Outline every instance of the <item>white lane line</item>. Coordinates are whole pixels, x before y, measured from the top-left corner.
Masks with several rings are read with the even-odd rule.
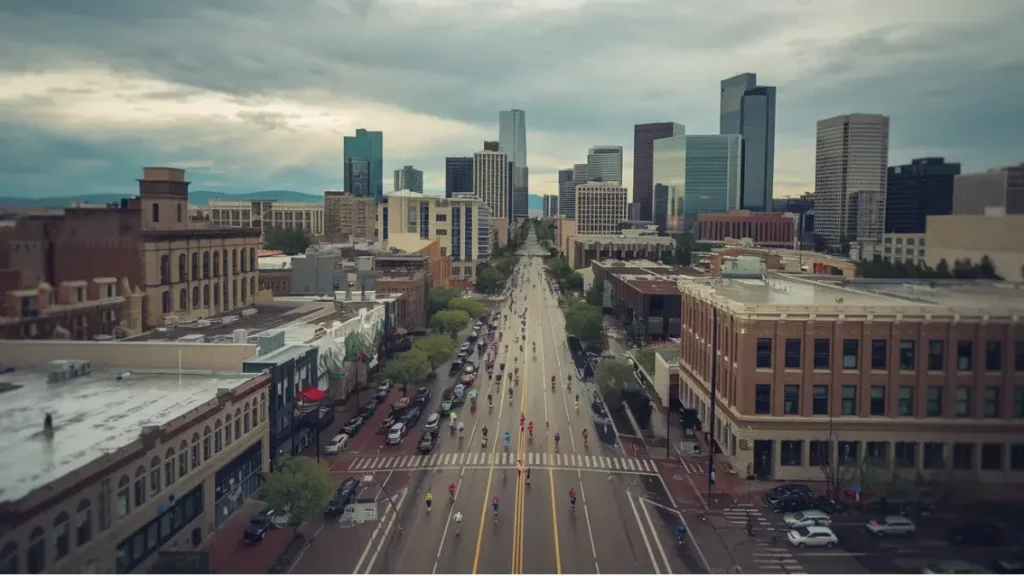
[[[641,520],[634,501],[633,495],[627,492],[627,497],[639,529],[644,543],[656,575],[662,573],[654,556],[647,533],[643,528]]]
[[[665,567],[668,574],[673,574],[672,569],[656,529],[645,503],[645,499],[641,499],[640,504],[645,517],[658,550]]]
[[[437,554],[435,558],[435,563],[433,567],[432,574],[436,574],[440,556],[442,552],[448,530],[453,517],[457,510],[455,508],[453,504],[450,508],[450,512],[446,520],[439,545]],[[464,468],[460,475],[460,479],[456,487],[454,498],[457,503],[458,497],[463,483],[462,480],[462,473],[463,475],[465,470]]]
[[[377,547],[369,561],[367,562],[364,574],[370,574],[371,570],[387,539],[386,535],[390,533],[393,525],[397,519],[398,515],[398,510],[396,509],[388,521],[385,528],[383,522],[378,522],[378,525],[371,536],[371,542],[376,536],[378,531],[384,527],[384,531],[377,543]],[[400,510],[400,508],[408,492],[403,489],[396,505]],[[364,555],[369,551],[369,547],[364,551]],[[357,571],[359,565],[357,563]]]

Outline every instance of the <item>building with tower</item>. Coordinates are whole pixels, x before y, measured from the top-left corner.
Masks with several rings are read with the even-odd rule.
[[[473,157],[447,157],[445,161],[445,190],[446,196],[450,198],[454,193],[473,192]]]
[[[558,212],[567,218],[571,219],[575,217],[575,194],[574,169],[561,169],[558,173]]]
[[[576,187],[576,218],[577,234],[583,235],[606,234],[619,234],[619,224],[627,219],[628,192],[619,182],[590,182]]]
[[[406,190],[423,193],[423,172],[410,165],[407,165],[400,169],[394,171],[394,190]]]
[[[910,164],[889,167],[887,171],[886,196],[885,232],[900,234],[925,234],[926,217],[930,215],[947,215],[953,213],[953,194],[955,177],[960,174],[961,168],[960,163],[946,163],[944,158],[923,158],[912,160]]]

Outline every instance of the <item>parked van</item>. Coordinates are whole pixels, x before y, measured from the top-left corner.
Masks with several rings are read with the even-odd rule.
[[[328,455],[333,455],[341,453],[347,450],[349,445],[350,439],[349,435],[345,434],[338,434],[332,438],[328,444],[323,449],[324,453]]]

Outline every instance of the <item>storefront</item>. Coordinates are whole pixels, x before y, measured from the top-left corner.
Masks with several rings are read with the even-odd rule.
[[[247,499],[259,489],[262,484],[263,463],[262,456],[262,440],[255,443],[232,461],[216,472],[215,479],[215,525],[218,526],[236,510],[242,506]]]

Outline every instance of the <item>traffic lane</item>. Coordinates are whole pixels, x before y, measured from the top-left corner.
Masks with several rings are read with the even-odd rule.
[[[593,534],[597,562],[602,573],[660,573],[664,571],[663,564],[656,564],[657,545],[652,542],[650,524],[641,519],[642,512],[635,500],[631,501],[627,490],[635,480],[634,475],[609,474],[598,472],[585,472],[579,482],[586,499],[586,511]],[[562,497],[567,498],[567,485]]]
[[[590,559],[589,563],[581,561],[575,537],[570,538],[569,532],[563,529],[568,518],[568,503],[566,499],[559,500],[558,493],[563,483],[561,476],[574,475],[574,472],[554,471],[550,469],[532,470],[531,481],[524,492],[523,539],[521,572],[532,574],[562,574],[593,573],[593,559],[588,542],[584,549]]]
[[[394,573],[424,573],[430,570],[439,573],[454,573],[467,574],[472,573],[476,553],[477,537],[480,532],[482,506],[485,499],[489,501],[487,483],[490,469],[466,469],[459,486],[456,501],[452,506],[446,505],[437,511],[439,517],[443,516],[448,529],[437,528],[438,545],[435,550],[435,556],[428,565],[417,566],[413,565],[402,566]],[[463,515],[463,522],[456,536],[456,524],[452,518],[457,511]]]
[[[547,514],[556,524],[557,543],[561,561],[562,573],[600,573],[590,521],[590,514],[581,496],[581,482],[578,471],[553,471],[549,479],[549,471],[544,472],[544,481],[553,480],[547,487]],[[555,537],[549,534],[548,522],[537,523],[537,533],[544,533],[551,543],[549,547],[554,548]],[[570,487],[577,491],[577,507],[575,511],[571,511],[568,495]],[[554,500],[553,507],[550,498],[553,494]],[[554,572],[553,566],[548,572]]]
[[[492,574],[509,574],[512,569],[512,562],[515,522],[514,505],[516,501],[516,490],[515,471],[506,469],[487,470],[487,476],[474,483],[474,498],[466,502],[475,518],[475,527],[469,534],[474,544],[470,567],[463,573],[472,573],[475,565],[477,573]],[[500,504],[497,521],[490,503],[494,496],[498,496]]]
[[[419,472],[409,490],[402,516],[403,528],[401,536],[397,536],[390,541],[386,554],[382,554],[377,563],[372,568],[371,573],[425,573],[431,571],[444,538],[444,530],[453,507],[449,502],[448,487],[451,482],[459,482],[460,469],[433,469]],[[429,490],[433,495],[433,503],[429,513],[426,507],[425,496]]]

